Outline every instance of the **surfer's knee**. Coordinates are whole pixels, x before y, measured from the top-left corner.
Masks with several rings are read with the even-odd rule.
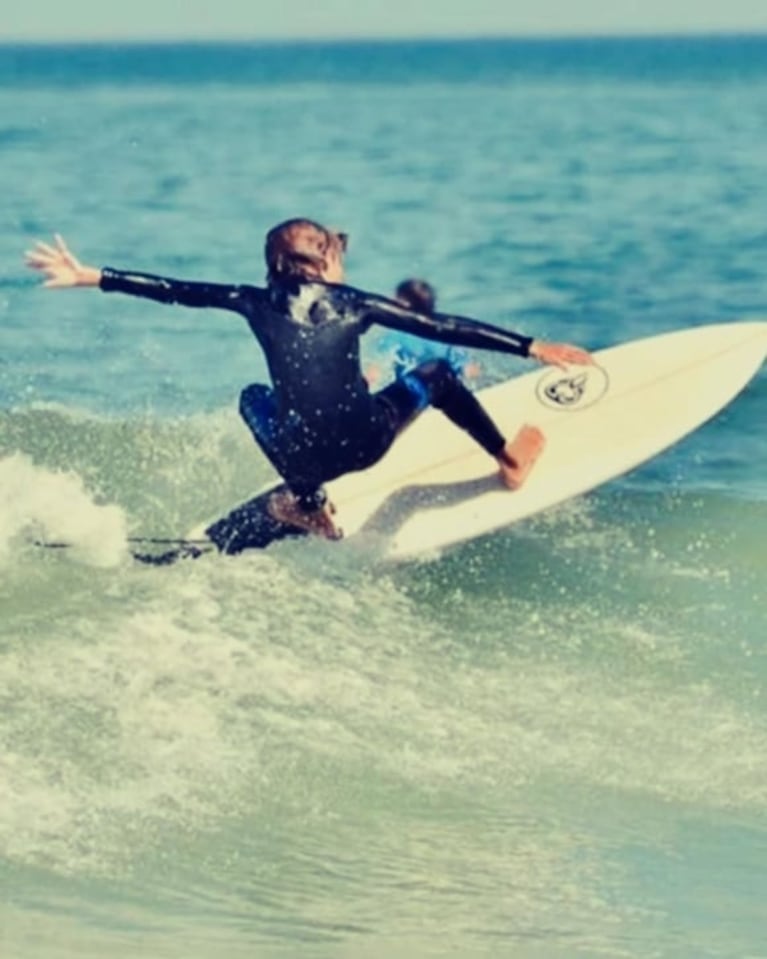
[[[275,404],[272,389],[262,384],[251,384],[242,390],[239,401],[239,411],[242,418],[261,447],[265,449],[270,459],[274,462],[273,439],[275,424]]]
[[[420,364],[413,372],[426,385],[431,405],[438,408],[444,407],[456,393],[465,389],[451,363],[447,359],[439,358]]]
[[[271,395],[271,390],[263,384],[250,384],[241,391],[239,399],[239,411],[241,416],[247,421],[260,418],[268,409],[270,405]]]

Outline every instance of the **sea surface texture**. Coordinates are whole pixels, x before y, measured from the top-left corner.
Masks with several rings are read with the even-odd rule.
[[[267,376],[260,350],[239,316],[164,306],[92,290],[45,291],[21,261],[27,247],[59,231],[83,261],[194,279],[261,284],[263,235],[278,220],[304,214],[350,232],[349,282],[384,293],[412,274],[434,283],[442,307],[540,337],[598,348],[683,327],[767,317],[767,38],[365,44],[0,48],[0,954],[6,959],[496,959],[765,959],[767,952],[767,373],[763,370],[729,408],[669,452],[600,490],[498,534],[418,564],[384,569],[362,550],[315,542],[155,569],[130,562],[126,537],[176,535],[231,508],[273,477],[236,412],[240,389]],[[525,360],[477,352],[477,386],[529,370]],[[390,344],[375,330],[365,340],[365,363],[387,374]],[[41,550],[38,538],[76,543],[71,550]]]

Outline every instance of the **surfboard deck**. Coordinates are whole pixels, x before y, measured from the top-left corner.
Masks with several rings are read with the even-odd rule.
[[[478,392],[478,396],[506,436],[512,437],[525,422],[539,426],[546,436],[546,446],[523,488],[512,492],[500,483],[495,462],[437,410],[427,410],[404,433],[380,462],[362,472],[349,474],[327,484],[328,494],[337,507],[337,520],[347,540],[364,537],[384,559],[398,562],[437,552],[504,527],[595,488],[649,460],[703,424],[733,400],[760,368],[767,353],[767,322],[742,322],[695,327],[645,338],[595,352],[596,366],[539,369]],[[197,527],[188,538],[197,540],[204,532],[224,553],[263,547],[298,532],[273,520],[265,510],[269,494],[280,486],[272,486],[209,527]]]

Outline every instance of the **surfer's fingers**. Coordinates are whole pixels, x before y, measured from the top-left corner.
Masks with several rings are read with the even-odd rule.
[[[55,247],[44,241],[38,241],[35,245],[35,249],[42,253],[52,257],[59,257],[59,251]]]
[[[567,349],[567,355],[570,362],[580,365],[593,365],[595,361],[589,352],[578,347],[568,346]]]
[[[594,361],[590,354],[585,350],[569,344],[552,344],[545,349],[541,356],[543,360],[551,365],[555,365],[563,369],[567,369],[569,365],[592,365]]]
[[[25,259],[36,263],[47,264],[57,263],[61,262],[61,257],[59,253],[52,250],[44,244],[37,244],[39,245],[25,252]]]
[[[551,344],[544,349],[539,357],[541,361],[549,365],[555,366],[566,371],[569,363],[566,348],[559,344]]]
[[[61,235],[57,233],[54,236],[56,247],[56,251],[65,258],[69,260],[74,259],[74,256]]]
[[[588,351],[578,346],[568,343],[556,344],[556,350],[560,357],[567,362],[582,365],[590,365],[594,363],[594,359]]]
[[[79,262],[69,249],[62,236],[58,233],[54,236],[58,253],[70,267],[77,269],[79,266]]]
[[[37,253],[34,251],[27,251],[25,254],[25,262],[27,265],[36,269],[43,269],[48,265],[49,259],[42,254]]]
[[[530,356],[542,363],[548,365],[556,366],[563,369],[567,369],[567,361],[565,356],[563,344],[545,342],[541,341],[534,341],[530,349]]]

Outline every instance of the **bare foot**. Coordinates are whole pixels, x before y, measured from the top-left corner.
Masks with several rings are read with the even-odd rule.
[[[335,512],[335,507],[329,503],[317,510],[310,512],[301,510],[295,497],[288,491],[274,493],[269,499],[267,508],[270,515],[276,520],[330,540],[340,540],[343,536],[343,531],[337,527],[332,517]]]
[[[502,480],[510,489],[515,490],[522,486],[543,450],[546,442],[544,434],[539,428],[526,424],[521,428],[516,436],[511,442],[507,442],[501,454],[498,458]]]

